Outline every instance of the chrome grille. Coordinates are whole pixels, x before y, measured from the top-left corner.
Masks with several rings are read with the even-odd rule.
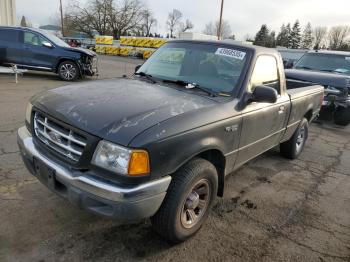
[[[86,145],[87,140],[86,138],[71,130],[48,118],[39,112],[35,112],[34,117],[34,125],[35,135],[46,145],[57,152],[70,159],[76,162],[78,162],[83,152]]]

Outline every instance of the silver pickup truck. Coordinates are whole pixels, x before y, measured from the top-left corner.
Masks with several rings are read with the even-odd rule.
[[[18,130],[18,143],[25,163],[29,171],[54,192],[89,211],[126,222],[150,217],[156,231],[170,242],[183,241],[197,232],[205,220],[216,196],[223,196],[225,176],[231,173],[248,161],[279,144],[282,155],[291,159],[296,158],[302,151],[308,136],[308,127],[313,118],[318,115],[323,99],[324,86],[311,86],[308,82],[286,81],[281,57],[276,50],[238,44],[234,42],[216,41],[178,41],[169,42],[157,50],[143,65],[137,67],[134,76],[126,78],[84,82],[47,91],[34,96],[28,104],[26,115],[26,125]]]

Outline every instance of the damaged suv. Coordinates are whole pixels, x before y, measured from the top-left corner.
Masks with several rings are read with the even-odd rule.
[[[85,49],[71,47],[62,40],[57,37],[42,30],[29,28],[17,27],[0,27],[0,64],[5,65],[17,65],[17,67],[33,70],[46,71],[57,73],[62,80],[69,81],[73,81],[84,76],[92,76],[97,74],[97,55],[92,51]]]

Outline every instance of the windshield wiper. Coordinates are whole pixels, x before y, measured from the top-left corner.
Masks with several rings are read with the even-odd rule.
[[[137,75],[144,77],[149,80],[153,83],[157,83],[156,82],[153,78],[152,75],[148,74],[144,72],[138,72],[134,74]]]
[[[182,80],[170,80],[164,79],[163,82],[168,83],[173,83],[178,85],[185,86],[186,89],[193,89],[195,88],[204,92],[213,97],[217,97],[219,95],[214,91],[212,91],[212,90],[205,87],[199,85],[199,84],[187,82]]]

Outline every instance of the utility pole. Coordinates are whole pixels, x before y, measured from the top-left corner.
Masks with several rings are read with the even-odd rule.
[[[221,0],[221,5],[220,16],[218,30],[217,35],[219,41],[221,37],[222,25],[222,18],[223,12],[224,0]]]
[[[61,29],[62,35],[64,38],[64,28],[63,15],[62,0],[60,0],[60,9],[61,23]]]

